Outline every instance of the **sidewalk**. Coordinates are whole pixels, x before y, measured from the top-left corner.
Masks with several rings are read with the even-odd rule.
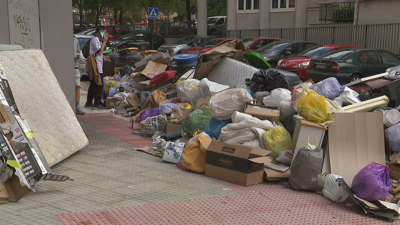
[[[385,221],[366,216],[358,206],[341,203],[334,203],[322,196],[313,193],[299,192],[286,189],[282,184],[266,183],[249,187],[244,187],[210,178],[203,175],[182,171],[176,165],[162,162],[160,158],[132,150],[136,147],[142,147],[150,145],[150,139],[131,134],[128,122],[102,110],[84,109],[89,113],[78,118],[90,142],[88,146],[52,168],[55,174],[64,174],[70,176],[75,181],[58,182],[42,181],[37,184],[35,193],[30,194],[18,202],[0,205],[0,209],[2,213],[1,224],[72,224],[76,225],[113,224],[230,224],[381,224]],[[82,101],[86,94],[83,90]]]

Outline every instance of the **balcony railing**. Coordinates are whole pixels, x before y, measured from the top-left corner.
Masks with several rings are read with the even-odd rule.
[[[324,3],[319,5],[320,10],[320,14],[319,19],[322,22],[332,21],[337,23],[344,22],[352,22],[354,19],[355,2],[338,2],[336,3]]]

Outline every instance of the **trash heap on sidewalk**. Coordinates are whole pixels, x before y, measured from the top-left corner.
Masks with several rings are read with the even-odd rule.
[[[292,190],[317,192],[336,202],[352,201],[361,207],[368,214],[393,220],[399,217],[400,181],[400,121],[398,88],[400,80],[385,80],[385,74],[364,79],[342,86],[333,76],[318,83],[309,80],[293,86],[279,70],[270,69],[261,70],[244,63],[244,47],[242,41],[233,41],[199,55],[196,67],[182,75],[170,70],[173,60],[166,54],[160,52],[139,62],[135,69],[126,67],[121,70],[121,76],[114,76],[106,81],[107,102],[114,103],[113,113],[132,117],[133,134],[152,137],[153,145],[147,150],[159,152],[163,161],[176,164],[179,168],[245,186],[253,185],[269,181],[287,182]]]

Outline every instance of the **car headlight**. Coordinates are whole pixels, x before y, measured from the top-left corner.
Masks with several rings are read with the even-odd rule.
[[[277,64],[277,66],[281,66],[280,65],[283,60],[279,60]]]
[[[301,63],[294,66],[294,68],[300,68],[309,66],[309,63],[311,62],[303,62],[305,63]]]

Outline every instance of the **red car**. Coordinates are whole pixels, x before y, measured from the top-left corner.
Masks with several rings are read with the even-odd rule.
[[[199,45],[200,46],[190,48],[183,51],[181,52],[187,54],[198,53],[202,53],[214,48],[229,41],[238,40],[234,38],[215,38],[217,39],[212,39],[208,41],[203,44]]]
[[[246,50],[251,51],[253,51],[261,47],[271,43],[275,41],[283,41],[283,39],[276,38],[262,37],[251,37],[243,39],[244,44],[246,48]]]
[[[358,48],[353,46],[335,45],[319,45],[312,48],[306,50],[300,53],[296,56],[278,61],[277,67],[281,69],[293,72],[297,74],[301,80],[307,80],[307,76],[306,72],[309,68],[310,59],[319,58],[328,53],[332,51],[349,49],[354,48]]]
[[[130,31],[124,30],[108,29],[106,30],[108,35],[108,40],[111,40],[116,39],[126,34],[130,33]]]

